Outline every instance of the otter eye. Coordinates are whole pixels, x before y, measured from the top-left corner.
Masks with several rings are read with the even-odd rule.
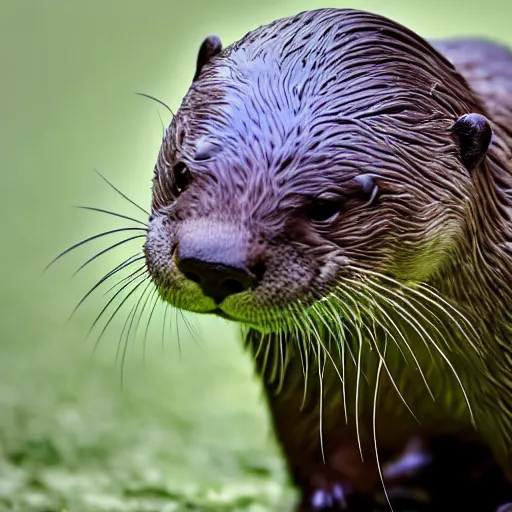
[[[309,217],[312,221],[323,222],[334,219],[339,213],[342,208],[343,204],[339,198],[334,199],[316,198],[312,202],[309,209]]]
[[[173,181],[177,194],[177,195],[181,194],[190,183],[191,179],[191,174],[187,166],[182,162],[178,162],[174,167],[172,171],[173,175]]]

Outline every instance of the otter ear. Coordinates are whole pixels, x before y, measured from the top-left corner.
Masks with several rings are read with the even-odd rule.
[[[220,54],[222,50],[222,43],[218,36],[213,35],[206,38],[203,42],[200,48],[197,60],[196,71],[194,76],[193,81],[196,81],[199,77],[204,66],[209,63],[212,58]]]
[[[482,115],[474,113],[462,115],[455,123],[452,128],[458,140],[459,146],[460,156],[465,166],[469,171],[473,171],[480,163],[487,153],[492,137],[492,129],[487,119]]]

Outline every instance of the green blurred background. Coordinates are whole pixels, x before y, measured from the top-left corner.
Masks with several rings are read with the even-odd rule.
[[[136,90],[155,95],[176,109],[189,86],[199,45],[206,34],[218,33],[226,45],[259,25],[302,10],[329,6],[362,8],[388,15],[427,37],[482,35],[511,43],[511,1],[393,1],[261,0],[257,1],[89,0],[4,0],[0,2],[0,151],[2,228],[1,232],[0,385],[0,510],[56,512],[211,510],[286,510],[294,496],[273,438],[261,393],[233,326],[218,320],[188,317],[199,332],[196,343],[172,312],[162,348],[163,309],[157,308],[149,335],[145,359],[141,334],[129,345],[122,387],[115,354],[126,313],[118,317],[93,355],[93,340],[85,343],[84,337],[105,299],[98,293],[67,326],[64,322],[79,299],[97,279],[139,248],[136,244],[105,255],[71,281],[73,271],[109,240],[98,241],[65,259],[42,276],[43,266],[65,247],[105,229],[126,226],[126,222],[72,208],[79,203],[111,209],[143,219],[143,215],[114,193],[94,172],[95,167],[144,207],[149,205],[152,169],[162,134],[160,115],[167,124],[170,115],[155,103],[133,95]]]

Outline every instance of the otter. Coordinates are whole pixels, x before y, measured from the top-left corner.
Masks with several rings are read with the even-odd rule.
[[[217,36],[207,38],[200,49],[192,84],[165,133],[154,170],[151,211],[144,248],[147,269],[162,299],[182,310],[215,315],[239,323],[245,330],[245,342],[264,386],[274,426],[292,478],[302,495],[297,510],[384,510],[389,505],[400,511],[422,506],[429,510],[512,511],[512,52],[496,43],[474,39],[427,41],[405,27],[382,16],[356,10],[325,9],[305,12],[256,29],[225,49]]]

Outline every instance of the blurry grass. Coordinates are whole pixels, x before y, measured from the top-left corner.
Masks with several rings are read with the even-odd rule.
[[[119,372],[114,369],[114,354],[107,350],[101,351],[94,359],[90,359],[91,345],[66,344],[66,337],[81,337],[67,330],[58,340],[39,339],[37,343],[2,344],[0,350],[0,510],[52,512],[68,511],[149,511],[198,510],[234,511],[285,510],[287,497],[282,492],[284,473],[268,428],[263,405],[249,365],[244,365],[239,345],[223,331],[199,347],[184,335],[181,357],[176,345],[171,342],[164,352],[156,344],[148,346],[145,366],[139,353],[130,355],[126,362],[124,386],[120,387]],[[219,326],[206,323],[209,332]]]
[[[96,339],[119,301],[112,307],[88,338],[87,331],[112,294],[103,295],[119,276],[94,293],[68,324],[64,323],[81,297],[101,276],[140,249],[140,239],[105,254],[69,281],[74,271],[93,254],[120,239],[116,237],[96,240],[65,257],[41,276],[45,262],[39,252],[28,256],[32,264],[25,269],[34,285],[30,294],[25,287],[16,290],[16,275],[5,275],[2,300],[4,338],[0,344],[0,511],[41,512],[75,512],[258,511],[287,510],[293,498],[270,427],[263,397],[248,355],[244,353],[236,327],[221,320],[190,315],[186,323],[176,311],[158,304],[144,341],[150,302],[137,332],[128,342],[126,358],[122,359],[124,321],[139,296],[136,292],[117,314],[95,350]],[[126,225],[122,220],[97,214],[68,208],[69,220],[77,226],[76,232],[66,237],[70,244],[98,232]],[[91,177],[112,209],[143,218],[91,173]],[[61,248],[62,240],[49,252],[53,257]],[[105,204],[92,199],[91,204],[101,206]]]

